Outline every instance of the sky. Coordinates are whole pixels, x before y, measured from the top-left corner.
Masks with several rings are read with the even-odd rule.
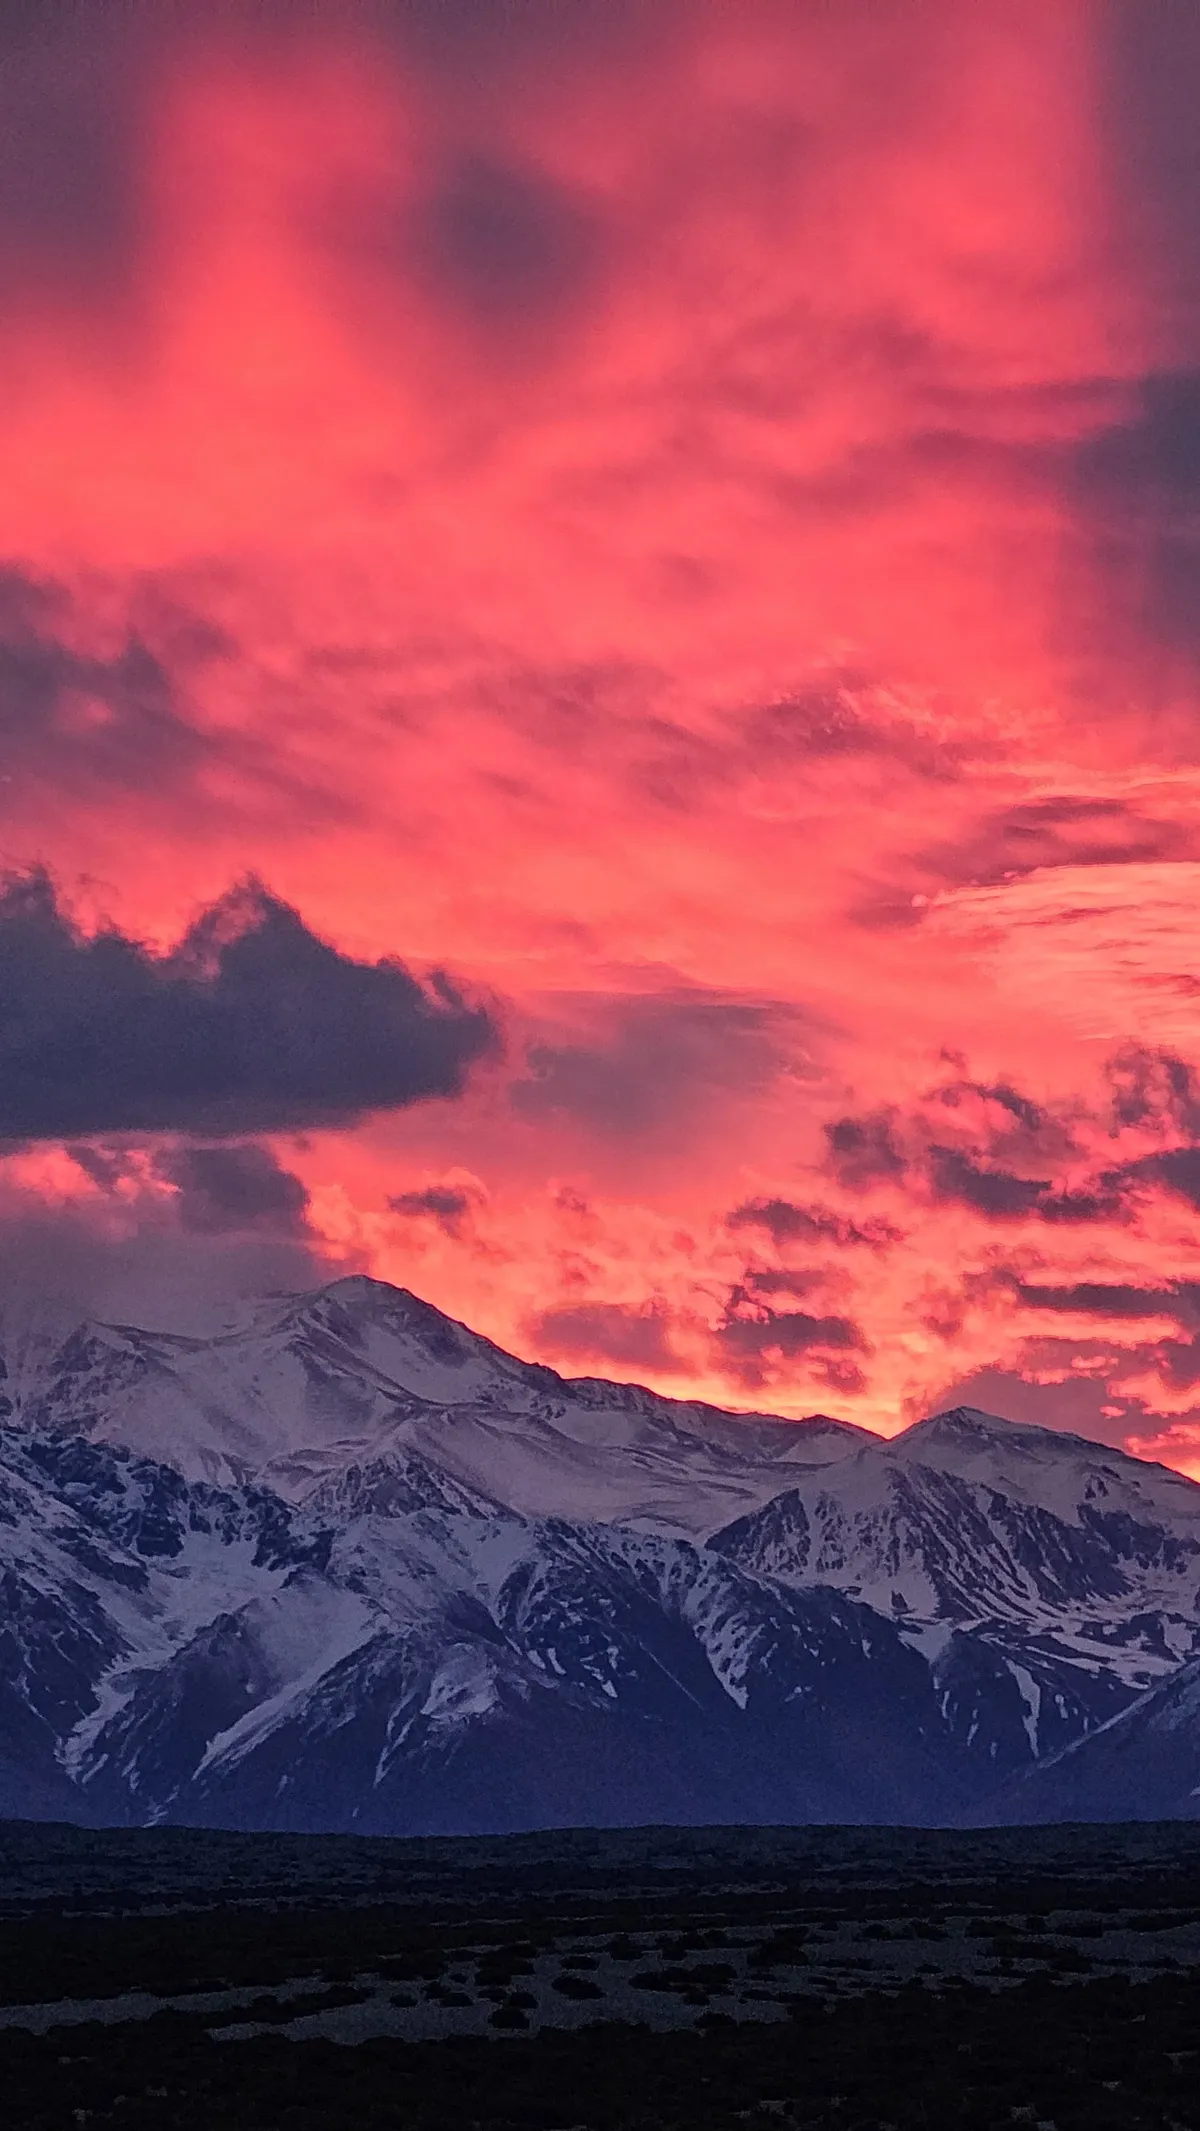
[[[0,1263],[5,1301],[203,1330],[244,1299],[363,1271],[409,1287],[525,1357],[750,1410],[835,1414],[886,1432],[956,1400],[1118,1443],[1200,1476],[1200,15],[1190,0],[737,0],[346,0],[246,7],[227,5],[13,8],[0,22]]]

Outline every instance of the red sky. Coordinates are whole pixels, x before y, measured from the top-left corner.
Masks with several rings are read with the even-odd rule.
[[[331,1098],[327,1121],[265,1111],[90,1128],[10,1125],[0,1175],[5,1264],[93,1309],[197,1323],[236,1294],[361,1267],[410,1286],[510,1347],[558,1366],[796,1415],[822,1408],[888,1431],[953,1396],[1134,1446],[1200,1472],[1200,156],[1200,18],[1187,0],[674,3],[365,5],[23,12],[0,36],[0,558],[0,857],[13,875],[44,866],[85,935],[106,924],[161,955],[230,887],[252,875],[347,960],[446,970],[497,1031],[454,1093],[384,1106]],[[193,1151],[229,1144],[300,1185],[197,1205]],[[21,1041],[11,1004],[0,1008],[0,1085]]]

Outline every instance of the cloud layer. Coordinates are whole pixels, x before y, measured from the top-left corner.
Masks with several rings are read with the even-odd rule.
[[[1200,37],[1185,6],[748,1],[738,6],[319,3],[238,10],[16,10],[0,31],[0,557],[0,1128],[10,1225],[49,1221],[147,1268],[160,1241],[210,1294],[213,1266],[367,1264],[544,1359],[796,1413],[826,1405],[885,1429],[965,1384],[1171,1455],[1200,1458],[1191,1292],[1200,1275],[1200,623],[1200,202],[1194,146]]]
[[[443,975],[422,986],[400,962],[359,963],[311,933],[296,911],[253,884],[204,911],[170,954],[159,955],[112,927],[85,936],[62,909],[47,875],[11,879],[0,895],[0,1136],[12,1142],[155,1130],[246,1132],[339,1122],[462,1090],[467,1068],[495,1043],[496,1032],[486,1008],[468,1005]],[[188,1186],[201,1200],[255,1187],[252,1171],[216,1151],[189,1156]]]

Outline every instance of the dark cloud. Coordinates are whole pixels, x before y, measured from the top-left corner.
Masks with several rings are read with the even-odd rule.
[[[91,301],[126,292],[132,281],[143,235],[139,161],[142,40],[137,36],[133,9],[92,10],[25,3],[6,8],[0,27],[0,284],[11,302],[12,294]]]
[[[457,1234],[472,1205],[471,1197],[464,1189],[447,1185],[435,1185],[421,1189],[416,1189],[389,1197],[387,1203],[390,1210],[407,1217],[430,1217],[449,1234]]]
[[[1192,1070],[1184,1060],[1165,1050],[1127,1044],[1105,1062],[1105,1070],[1114,1122],[1118,1126],[1173,1130],[1200,1136],[1200,1100]]]
[[[801,757],[839,756],[878,752],[885,748],[885,730],[865,717],[848,692],[838,689],[809,689],[764,705],[748,714],[741,730],[750,750],[766,769]]]
[[[196,778],[208,762],[212,749],[184,716],[168,669],[135,632],[106,655],[78,647],[78,616],[63,587],[34,579],[12,564],[0,568],[0,758],[9,781],[30,775],[83,795],[103,786],[158,790]]]
[[[10,880],[0,893],[0,1137],[13,1141],[157,1130],[234,1134],[350,1119],[461,1090],[468,1067],[495,1044],[496,1030],[486,1008],[468,1004],[441,974],[424,987],[399,962],[357,963],[309,931],[296,911],[251,883],[205,912],[173,952],[161,957],[112,928],[86,938],[59,907],[51,881],[37,874]]]
[[[1103,600],[1105,636],[1120,648],[1124,642],[1143,655],[1148,671],[1183,654],[1190,665],[1200,653],[1200,371],[1190,370],[1144,377],[1128,416],[1095,434],[1076,450],[1073,489]]]
[[[760,1197],[742,1203],[726,1216],[726,1225],[730,1230],[758,1229],[769,1235],[778,1247],[796,1241],[803,1242],[828,1240],[840,1246],[863,1245],[879,1248],[899,1239],[899,1231],[883,1220],[855,1222],[821,1206],[802,1207],[780,1197]]]
[[[813,1366],[814,1373],[829,1389],[847,1396],[860,1394],[868,1388],[868,1380],[863,1370],[847,1357],[823,1357],[817,1358]]]
[[[309,1194],[299,1177],[283,1168],[269,1148],[252,1143],[184,1145],[161,1152],[155,1159],[156,1173],[176,1190],[179,1223],[188,1232],[200,1234],[263,1232],[282,1235],[305,1233]]]
[[[238,644],[167,577],[130,583],[117,595],[111,585],[86,585],[75,590],[11,561],[0,563],[0,769],[7,810],[43,821],[48,807],[75,800],[95,803],[124,796],[152,804],[156,814],[185,802],[191,827],[200,808],[227,824],[232,808],[253,816],[334,818],[348,810],[345,802],[301,776],[275,743],[249,734],[206,730],[194,706],[194,688],[211,662],[236,657]]]
[[[743,703],[698,725],[672,715],[673,690],[666,672],[650,663],[612,658],[554,668],[529,666],[505,676],[502,694],[494,688],[488,694],[537,744],[568,760],[589,761],[609,775],[621,776],[637,794],[675,813],[728,807],[731,790],[758,785],[764,777],[786,776],[806,782],[816,766],[830,759],[875,759],[927,780],[959,777],[969,750],[959,741],[937,739],[897,713],[861,675],[849,673],[836,683],[800,690],[772,701]]]
[[[1125,1194],[1125,1178],[1121,1172],[1108,1172],[1085,1188],[1048,1191],[1036,1204],[1037,1217],[1049,1223],[1061,1223],[1127,1220],[1129,1211]]]
[[[1173,1390],[1189,1389],[1200,1380],[1200,1343],[1164,1339],[1151,1348],[1142,1350],[1136,1357],[1136,1363],[1152,1366],[1163,1381]]]
[[[864,1189],[878,1182],[900,1180],[906,1173],[907,1163],[895,1136],[898,1121],[896,1111],[881,1110],[859,1117],[845,1116],[825,1126],[830,1167],[843,1185],[851,1189]]]
[[[1170,314],[1193,322],[1200,299],[1200,161],[1195,120],[1196,86],[1200,76],[1200,16],[1190,0],[1111,0],[1097,21],[1103,32],[1097,55],[1104,64],[1098,80],[1105,97],[1105,135],[1114,163],[1114,194],[1136,248],[1140,271]]]
[[[713,1336],[724,1363],[747,1386],[758,1386],[768,1380],[770,1368],[802,1357],[824,1359],[827,1381],[834,1382],[827,1370],[839,1361],[843,1362],[838,1388],[861,1389],[862,1377],[856,1365],[844,1366],[847,1354],[870,1351],[861,1329],[851,1319],[835,1314],[819,1315],[799,1310],[775,1311],[742,1286],[732,1290],[724,1319]]]
[[[986,815],[966,837],[951,845],[933,846],[916,855],[915,863],[923,871],[951,884],[991,885],[1050,868],[1100,866],[1179,859],[1194,849],[1194,839],[1182,824],[1147,819],[1137,808],[1121,802],[1061,795],[1019,805]]]
[[[887,1182],[935,1201],[964,1205],[991,1223],[1031,1218],[1049,1225],[1130,1223],[1149,1193],[1172,1193],[1200,1211],[1200,1092],[1191,1066],[1170,1052],[1130,1044],[1106,1060],[1107,1105],[1063,1119],[1007,1083],[976,1083],[963,1075],[929,1091],[923,1102],[904,1114],[893,1106],[827,1125],[828,1167],[842,1184],[859,1191]],[[787,1201],[762,1200],[735,1211],[730,1226],[760,1226],[778,1241],[816,1239],[819,1231],[800,1210],[794,1220]],[[1096,1159],[1096,1135],[1112,1138],[1133,1130],[1149,1138],[1153,1150],[1116,1163]],[[954,1140],[940,1120],[947,1112],[954,1118]]]
[[[1007,1083],[981,1083],[964,1079],[946,1084],[935,1091],[935,1099],[945,1108],[957,1110],[974,1098],[986,1104],[995,1104],[1020,1125],[1036,1133],[1045,1121],[1045,1113],[1038,1105]]]
[[[251,1141],[204,1144],[185,1142],[144,1151],[126,1141],[68,1143],[67,1154],[113,1206],[133,1205],[145,1225],[177,1228],[190,1235],[251,1233],[306,1235],[309,1193],[299,1177],[283,1167],[270,1147]],[[139,1162],[144,1157],[148,1177],[170,1187],[169,1197],[150,1192]]]
[[[1078,475],[1097,495],[1156,518],[1177,508],[1191,515],[1200,499],[1200,372],[1190,370],[1145,376],[1137,388],[1137,399],[1126,420],[1100,430],[1079,448]]]
[[[1200,1211],[1200,1147],[1191,1146],[1161,1153],[1129,1166],[1124,1173],[1130,1177],[1149,1177],[1185,1199],[1196,1209]]]
[[[965,752],[961,742],[938,739],[925,733],[908,720],[872,702],[863,676],[851,675],[839,687],[804,689],[749,712],[741,723],[739,737],[750,764],[765,771],[805,759],[881,755],[925,779],[944,781],[960,776]]]
[[[804,773],[810,765],[838,758],[877,758],[923,779],[941,781],[959,777],[965,753],[962,743],[936,739],[873,699],[864,677],[850,674],[839,686],[816,687],[733,713],[712,732],[698,732],[666,717],[640,716],[631,756],[631,781],[652,800],[677,809],[726,801],[731,784],[752,782],[767,776]]]
[[[800,1270],[767,1268],[747,1268],[733,1294],[741,1302],[755,1304],[770,1296],[785,1295],[798,1298],[812,1293],[824,1284],[826,1276],[821,1269]]]
[[[475,327],[487,332],[519,330],[523,334],[574,314],[595,286],[602,260],[602,229],[595,209],[540,170],[469,155],[452,164],[412,212],[411,246],[418,273],[435,295]]]
[[[962,1204],[991,1222],[1034,1218],[1047,1224],[1126,1223],[1134,1216],[1138,1191],[1156,1183],[1187,1196],[1200,1189],[1200,1177],[1188,1151],[1156,1153],[1120,1164],[1099,1166],[1086,1144],[1087,1137],[1125,1125],[1150,1123],[1177,1132],[1186,1118],[1200,1125],[1189,1069],[1170,1056],[1129,1049],[1109,1062],[1110,1112],[1091,1117],[1083,1143],[1079,1137],[1081,1117],[1063,1118],[1006,1082],[980,1083],[962,1075],[928,1091],[920,1104],[903,1114],[893,1106],[827,1125],[828,1167],[846,1187],[862,1190],[887,1182],[941,1202]],[[964,1061],[954,1056],[946,1061],[961,1068]]]
[[[1175,1317],[1186,1323],[1200,1323],[1200,1284],[1185,1282],[1174,1283],[1162,1289],[1143,1288],[1130,1283],[1078,1282],[1061,1286],[1041,1285],[1017,1281],[1014,1290],[1025,1305],[1042,1310],[1129,1320],[1160,1317]]]
[[[628,738],[629,750],[628,781],[638,793],[664,809],[684,813],[707,806],[715,797],[728,792],[730,779],[740,767],[731,748],[713,737],[696,732],[669,719],[643,713],[630,727]]]
[[[527,1076],[511,1085],[510,1101],[521,1114],[535,1118],[560,1113],[605,1132],[629,1134],[668,1129],[705,1097],[720,1093],[744,1096],[762,1092],[788,1064],[788,1038],[800,1018],[795,1010],[775,1002],[747,1001],[722,995],[680,992],[622,1000],[609,1009],[607,1025],[588,1041],[555,1041],[533,1044],[526,1053]]]
[[[401,38],[404,52],[418,58],[445,80],[504,86],[509,68],[525,70],[563,60],[591,71],[604,62],[627,63],[673,33],[680,16],[680,0],[658,0],[650,11],[635,0],[573,0],[569,7],[556,0],[383,0],[377,19]]]
[[[1049,1190],[1049,1180],[1028,1179],[1006,1172],[982,1167],[963,1151],[935,1145],[928,1153],[928,1170],[935,1196],[965,1204],[990,1217],[1018,1216],[1030,1213]]]
[[[685,1365],[671,1343],[669,1317],[660,1307],[632,1308],[624,1305],[595,1302],[546,1310],[532,1321],[529,1332],[540,1350],[566,1360],[598,1360],[657,1371],[678,1373]]]
[[[1030,1178],[983,1164],[962,1150],[933,1145],[926,1154],[926,1173],[937,1198],[967,1205],[991,1220],[1032,1216],[1047,1222],[1062,1223],[1117,1220],[1124,1218],[1123,1176],[1113,1171],[1088,1189],[1054,1189],[1049,1179]]]
[[[215,1329],[240,1302],[273,1293],[306,1292],[357,1266],[324,1258],[318,1239],[305,1233],[281,1233],[259,1229],[203,1232],[186,1229],[161,1192],[141,1207],[42,1206],[0,1182],[0,1337],[11,1356],[30,1329],[49,1321],[64,1329],[87,1316],[200,1335]]]
[[[0,1345],[18,1336],[22,1322],[50,1318],[65,1324],[89,1315],[190,1332],[215,1329],[240,1302],[270,1293],[307,1291],[345,1272],[367,1269],[353,1254],[331,1257],[307,1220],[308,1194],[301,1180],[285,1168],[270,1147],[245,1140],[228,1144],[120,1140],[70,1143],[66,1152],[95,1190],[48,1206],[22,1178],[21,1165],[0,1161]]]

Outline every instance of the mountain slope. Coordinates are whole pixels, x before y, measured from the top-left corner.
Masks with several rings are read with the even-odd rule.
[[[1195,1659],[1134,1702],[1109,1724],[1029,1773],[998,1796],[992,1810],[1011,1822],[1200,1819],[1200,1659]]]
[[[962,1738],[990,1734],[997,1771],[1052,1753],[1114,1715],[1143,1688],[1168,1674],[1200,1647],[1200,1489],[1180,1476],[1077,1437],[1006,1423],[965,1408],[919,1423],[892,1441],[874,1441],[829,1469],[801,1476],[770,1503],[714,1533],[710,1545],[752,1572],[795,1587],[825,1583],[886,1613],[929,1659],[949,1725]]]
[[[235,1825],[441,1831],[642,1820],[945,1820],[1042,1816],[1074,1785],[1096,1815],[1138,1790],[1188,1812],[1188,1665],[1200,1648],[1200,1487],[1090,1442],[957,1409],[885,1442],[836,1422],[742,1416],[523,1364],[402,1292],[356,1279],[255,1311],[238,1329],[206,1342],[97,1326],[26,1350],[7,1380],[0,1440],[0,1811],[131,1822],[173,1819]]]
[[[424,1513],[351,1531],[329,1570],[374,1610],[376,1632],[332,1664],[241,1718],[248,1627],[244,1615],[180,1654],[171,1683],[154,1682],[95,1744],[143,1798],[148,1780],[173,1817],[244,1826],[483,1828],[719,1818],[847,1820],[944,1815],[971,1793],[968,1777],[941,1748],[937,1707],[924,1669],[887,1625],[831,1594],[774,1594],[674,1540],[645,1546],[578,1529],[491,1528]],[[201,1705],[211,1725],[215,1677],[234,1721],[215,1733],[176,1795],[163,1793],[160,1767],[128,1753],[165,1715],[172,1749],[187,1729],[179,1714]]]
[[[568,1380],[539,1365],[522,1363],[403,1290],[357,1276],[261,1309],[235,1330],[207,1340],[96,1325],[81,1327],[50,1356],[20,1399],[19,1416],[26,1426],[120,1442],[193,1478],[234,1486],[257,1475],[281,1494],[299,1499],[318,1481],[387,1452],[413,1452],[471,1489],[496,1497],[521,1514],[621,1521],[697,1535],[772,1496],[791,1469],[836,1459],[863,1441],[863,1430],[822,1417],[800,1424],[765,1416],[745,1416],[593,1379]]]
[[[87,1813],[86,1801],[75,1785],[75,1758],[89,1733],[141,1678],[154,1674],[217,1609],[276,1586],[321,1549],[316,1536],[293,1536],[287,1507],[260,1489],[233,1494],[203,1485],[191,1486],[169,1469],[82,1441],[0,1430],[0,1811],[35,1815]]]
[[[947,1750],[926,1667],[885,1620],[829,1591],[792,1592],[768,1585],[690,1542],[609,1528],[532,1522],[481,1502],[448,1500],[439,1476],[414,1467],[300,1510],[258,1488],[225,1491],[83,1439],[8,1432],[0,1440],[0,1545],[7,1607],[0,1684],[6,1757],[0,1811],[37,1810],[110,1822],[205,1821],[223,1825],[425,1830],[644,1820],[944,1818],[974,1796],[969,1761]]]
[[[967,1408],[918,1424],[891,1441],[873,1440],[831,1468],[799,1476],[770,1503],[719,1530],[712,1547],[757,1572],[797,1586],[819,1580],[861,1598],[916,1628],[989,1622],[1054,1634],[1086,1656],[1105,1660],[1139,1687],[1180,1661],[1192,1649],[1200,1591],[1200,1488],[1177,1474],[1073,1436],[1002,1422]]]

